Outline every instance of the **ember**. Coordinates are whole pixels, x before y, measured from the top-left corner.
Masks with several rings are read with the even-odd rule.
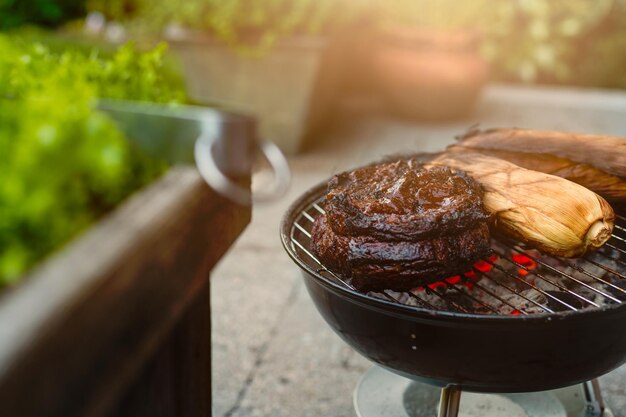
[[[575,265],[586,261],[574,260],[556,259],[554,266],[541,261],[542,255],[535,250],[523,250],[496,244],[496,254],[473,265],[472,270],[459,275],[452,276],[426,286],[414,289],[411,293],[435,308],[447,309],[452,308],[466,312],[485,314],[494,313],[512,316],[580,309],[589,306],[604,305],[616,295],[626,297],[626,292],[615,284],[605,282],[603,277],[607,271],[600,268],[589,270],[589,265],[585,263],[587,270]]]
[[[462,274],[464,278],[462,279],[461,275],[457,275],[446,278],[441,281],[437,281],[426,286],[433,291],[438,288],[445,288],[451,285],[461,284],[469,289],[473,288],[473,281],[476,281],[480,279],[474,270],[472,270]],[[494,267],[491,265],[497,261],[497,256],[494,255],[484,260],[479,261],[473,265],[473,269],[480,271],[481,273],[488,272]],[[425,291],[424,287],[418,287],[412,291]]]
[[[521,266],[517,271],[520,276],[525,276],[529,274],[529,272],[537,267],[537,263],[533,259],[529,258],[526,254],[522,253],[512,254],[513,261]]]
[[[484,273],[487,272],[491,271],[493,267],[492,264],[496,262],[497,260],[497,255],[493,255],[490,257],[486,259],[488,260],[484,261],[480,261],[475,264],[474,263],[474,268],[479,270],[479,271]]]

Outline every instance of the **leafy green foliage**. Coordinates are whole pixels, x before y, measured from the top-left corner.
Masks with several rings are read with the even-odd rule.
[[[515,3],[499,9],[500,27],[495,30],[486,30],[486,54],[491,60],[497,78],[507,80],[527,82],[556,83],[590,86],[626,87],[621,81],[623,70],[613,72],[609,79],[603,81],[594,76],[590,68],[584,68],[597,53],[596,47],[609,49],[613,52],[603,54],[603,61],[594,61],[593,66],[609,69],[619,62],[624,62],[623,57],[626,52],[625,44],[614,41],[626,37],[626,10],[623,5],[613,0],[596,0],[591,8],[587,0],[574,0],[566,2],[551,2],[547,0],[516,1]]]
[[[475,28],[484,34],[484,54],[492,63],[493,77],[499,80],[626,88],[626,0],[503,0],[390,0],[386,1],[364,0],[188,0],[181,2],[162,0],[88,0],[88,9],[103,11],[108,18],[137,25],[143,30],[161,28],[170,23],[206,30],[239,50],[263,52],[272,46],[278,38],[297,33],[315,33],[348,26],[354,28],[360,24],[365,29],[391,24],[401,24],[442,29]],[[355,37],[362,35],[363,30],[354,30]]]
[[[189,0],[182,2],[139,0],[88,0],[88,9],[102,12],[110,19],[129,22],[140,29],[135,32],[156,31],[170,24],[179,24],[189,28],[200,29],[210,32],[218,38],[242,52],[263,52],[272,46],[279,38],[296,33],[316,33],[328,27],[330,21],[348,21],[347,3],[334,0]],[[350,0],[356,4],[365,0]]]
[[[209,0],[202,2],[196,2],[204,5],[206,10],[200,19],[189,19],[188,23],[195,27],[208,27],[219,37],[232,44],[247,43],[253,42],[261,48],[271,46],[278,38],[295,32],[308,33],[317,31],[328,18],[328,14],[334,12],[329,1],[317,0],[302,0],[298,1],[286,0],[271,0],[260,2],[253,0],[240,0],[225,2],[218,0]]]
[[[17,27],[26,24],[35,24],[45,26],[56,26],[70,19],[78,17],[84,14],[85,10],[85,0],[0,0],[0,30],[4,30]]]
[[[166,167],[164,163],[147,158],[131,145],[107,116],[93,109],[97,97],[159,101],[181,101],[182,94],[176,83],[164,77],[161,70],[164,46],[139,54],[132,45],[123,46],[109,58],[102,57],[96,50],[87,55],[70,49],[56,54],[43,45],[0,35],[0,174],[0,286],[15,281],[31,266],[85,228],[131,193],[160,175]]]

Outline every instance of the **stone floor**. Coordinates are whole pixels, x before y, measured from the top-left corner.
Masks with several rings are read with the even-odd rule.
[[[255,206],[252,222],[229,253],[215,269],[212,276],[213,340],[213,392],[214,416],[237,417],[261,416],[266,417],[353,417],[352,391],[360,375],[370,366],[369,362],[354,352],[330,330],[316,311],[303,286],[298,269],[282,249],[278,235],[279,222],[288,205],[307,188],[337,172],[396,153],[440,150],[453,141],[453,137],[478,122],[481,127],[516,126],[626,135],[626,93],[547,88],[522,89],[504,86],[493,86],[487,90],[475,113],[465,120],[443,124],[418,124],[370,115],[334,128],[325,147],[291,159],[293,181],[289,194],[276,203]],[[616,417],[626,417],[626,368],[623,367],[602,378],[603,390]]]

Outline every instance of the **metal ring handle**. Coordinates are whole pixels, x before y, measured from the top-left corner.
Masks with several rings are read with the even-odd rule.
[[[249,205],[253,202],[266,202],[279,198],[287,191],[291,177],[289,165],[281,150],[272,142],[261,140],[255,142],[274,172],[274,182],[268,191],[253,194],[247,189],[235,183],[222,172],[217,165],[212,152],[216,141],[204,135],[195,140],[194,153],[197,168],[205,181],[214,189],[225,197],[241,205]]]

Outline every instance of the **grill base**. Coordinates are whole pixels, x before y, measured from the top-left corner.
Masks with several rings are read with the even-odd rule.
[[[506,394],[485,394],[463,393],[458,417],[518,417],[613,417],[611,411],[606,409],[601,413],[601,399],[587,399],[584,385],[581,384],[556,390],[530,393]],[[373,366],[362,376],[354,391],[354,405],[357,417],[378,417],[383,416],[406,417],[433,417],[437,415],[441,390],[436,387],[407,379],[385,370],[378,366]]]

